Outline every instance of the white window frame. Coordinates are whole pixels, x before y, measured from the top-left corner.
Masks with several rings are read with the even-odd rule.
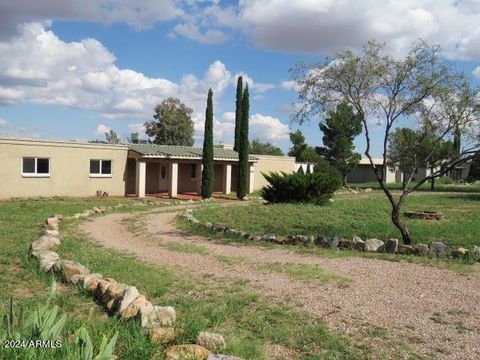
[[[50,178],[51,176],[51,158],[49,157],[33,156],[22,156],[21,161],[21,171],[22,177],[27,178]],[[24,159],[33,159],[35,160],[34,167],[34,173],[24,173],[23,171]],[[48,161],[48,173],[37,173],[37,165],[38,159],[47,159]]]
[[[89,177],[92,178],[112,178],[113,176],[113,160],[107,159],[90,159],[89,162]],[[102,162],[104,161],[109,161],[111,164],[110,170],[111,170],[110,174],[103,174],[101,173],[102,169]],[[100,173],[96,174],[94,173],[90,173],[90,169],[91,161],[99,161],[99,169]]]

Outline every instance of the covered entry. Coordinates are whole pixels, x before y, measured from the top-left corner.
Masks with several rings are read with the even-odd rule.
[[[176,197],[180,194],[192,194],[199,195],[201,191],[202,161],[202,149],[190,147],[144,144],[130,144],[127,172],[127,194],[134,194],[139,197],[168,195],[170,197]],[[238,159],[238,154],[233,150],[215,147],[214,152],[214,173],[213,192],[227,194],[236,189],[236,171]],[[254,176],[254,163],[252,158],[250,165],[249,192],[253,192]]]

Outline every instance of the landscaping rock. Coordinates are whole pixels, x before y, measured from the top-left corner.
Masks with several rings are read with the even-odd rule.
[[[398,249],[399,241],[398,239],[390,238],[392,239],[388,239],[385,244],[385,251],[388,253],[394,254],[396,253]]]
[[[297,235],[296,237],[295,235],[294,243],[297,244],[307,245],[309,242],[309,237],[304,235]]]
[[[86,290],[92,291],[97,288],[99,282],[103,279],[103,275],[98,273],[90,273],[92,274],[88,274],[84,275],[79,279],[78,284],[80,287]]]
[[[358,236],[354,236],[352,240],[352,245],[355,249],[360,251],[364,251],[365,246],[365,242],[359,237]]]
[[[268,241],[274,241],[275,239],[275,235],[273,234],[264,234],[261,238],[263,239],[261,240]]]
[[[132,286],[127,286],[122,297],[119,301],[118,306],[115,310],[118,314],[124,311],[130,304],[134,302],[134,301],[139,295],[139,293],[136,287]]]
[[[142,307],[148,306],[148,302],[144,295],[139,295],[133,302],[129,304],[127,308],[120,312],[120,316],[125,319],[130,319],[128,318],[136,317],[139,313]],[[151,309],[153,310],[153,304]]]
[[[171,342],[175,339],[176,335],[175,328],[171,327],[157,327],[149,329],[148,330],[148,334],[151,342],[157,343],[161,343],[162,344]]]
[[[106,306],[109,311],[114,312],[117,307],[119,302],[124,295],[127,285],[122,283],[112,283],[112,285],[108,287],[102,298],[102,304]]]
[[[41,269],[47,272],[51,270],[55,262],[59,260],[59,255],[56,253],[51,251],[45,250],[41,250],[43,251],[39,251],[32,253],[33,256],[39,259],[40,263],[40,269]]]
[[[107,207],[103,206],[100,206],[99,209],[102,213],[108,212],[106,211],[108,210]]]
[[[146,327],[150,324],[148,323],[150,315],[152,313],[154,309],[153,305],[150,301],[146,300],[146,302],[140,305],[140,308],[137,314],[137,315],[140,319],[141,325],[142,328]]]
[[[335,236],[330,239],[327,240],[326,245],[327,248],[333,248],[331,249],[338,248],[340,242],[340,238],[336,236]]]
[[[205,227],[210,228],[214,227],[213,226],[213,224],[209,222],[207,222],[206,224],[205,222]]]
[[[315,244],[315,245],[323,247],[324,246],[327,244],[327,238],[324,236],[321,235],[316,237],[314,242]]]
[[[473,249],[473,255],[476,260],[480,262],[480,247],[478,246],[474,246]]]
[[[438,257],[446,256],[448,252],[448,247],[447,245],[442,243],[443,242],[433,242],[431,243],[430,244],[429,255],[433,256]]]
[[[365,251],[368,252],[382,252],[385,250],[385,246],[384,242],[378,239],[372,238],[374,239],[369,239],[365,241],[364,248]]]
[[[92,210],[95,212],[93,213],[99,214],[103,213],[102,212],[100,208],[98,207],[94,207]]]
[[[463,247],[459,247],[452,252],[452,256],[455,258],[464,258],[468,257],[469,251],[469,250]]]
[[[86,267],[81,264],[77,262],[66,260],[59,260],[52,267],[55,272],[59,274],[62,280],[67,283],[71,283],[71,280],[74,275],[84,275],[89,273],[89,271]]]
[[[30,255],[31,254],[37,251],[42,251],[49,250],[55,247],[60,245],[60,241],[58,238],[48,235],[44,235],[32,243],[31,243],[29,251]]]
[[[204,331],[199,333],[196,340],[197,344],[200,345],[213,352],[217,352],[223,350],[225,347],[225,341],[223,336],[219,334],[207,332]]]
[[[245,360],[245,359],[238,357],[230,355],[218,354],[210,354],[207,358],[207,360]]]
[[[415,254],[419,256],[427,256],[429,251],[428,245],[420,243],[414,246]]]
[[[59,235],[59,231],[57,230],[53,230],[45,229],[44,231],[44,235],[56,237],[60,236]]]
[[[282,245],[286,243],[286,238],[282,236],[276,236],[274,240],[272,241],[278,244]]]
[[[349,239],[341,238],[343,239],[340,239],[338,247],[341,248],[345,249],[352,248],[353,246],[353,241]]]
[[[142,316],[141,324],[142,322],[142,327],[148,328],[159,327],[168,327],[173,326],[176,320],[176,313],[174,308],[170,306],[153,306],[152,311],[148,311],[144,314],[140,315]]]
[[[397,252],[398,254],[409,255],[410,255],[415,253],[414,247],[410,245],[399,244]]]
[[[178,345],[172,346],[166,349],[166,356],[167,360],[184,360],[188,359],[197,360],[206,360],[211,353],[209,350],[199,345],[191,344],[185,345]]]
[[[212,226],[212,230],[220,232],[224,232],[225,228],[226,227],[220,224],[213,224]]]
[[[46,229],[51,230],[59,230],[59,219],[56,217],[51,217],[46,219],[45,224]]]

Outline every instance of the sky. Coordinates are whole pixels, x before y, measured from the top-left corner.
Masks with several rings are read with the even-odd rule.
[[[80,1],[54,0],[0,0],[0,137],[13,137],[85,141],[104,138],[104,132],[113,129],[125,141],[131,132],[144,132],[143,123],[152,119],[154,106],[169,96],[177,97],[193,109],[196,146],[202,143],[205,107],[208,89],[214,90],[214,134],[216,142],[233,143],[236,79],[241,74],[248,83],[251,91],[250,116],[250,138],[274,143],[286,151],[290,147],[289,132],[300,128],[311,145],[320,145],[322,136],[315,118],[300,127],[290,120],[293,104],[298,99],[288,70],[300,62],[314,63],[345,49],[357,50],[369,39],[386,40],[388,51],[395,56],[404,56],[410,43],[420,38],[441,46],[443,55],[468,76],[476,87],[480,84],[480,0],[242,0],[238,1],[202,0],[84,0]],[[374,153],[379,153],[381,131],[373,131]],[[357,151],[363,152],[364,141],[361,136],[356,139]]]

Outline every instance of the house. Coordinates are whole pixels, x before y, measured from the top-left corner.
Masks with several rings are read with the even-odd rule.
[[[201,185],[202,161],[202,148],[145,144],[110,144],[18,139],[0,139],[0,200],[14,197],[63,196],[94,196],[98,191],[114,196],[134,195],[139,197],[164,195],[175,197],[179,194],[199,194]],[[214,149],[214,176],[213,191],[228,194],[236,189],[238,154],[229,145],[216,145]],[[267,183],[262,174],[276,171],[295,172],[295,159],[291,157],[279,156],[251,155],[249,159],[248,193],[258,190]]]
[[[356,183],[377,182],[377,179],[372,169],[370,161],[368,158],[362,158],[359,163],[357,167],[347,174],[347,181],[352,184]],[[383,158],[372,158],[374,165],[380,168],[383,173],[386,183],[393,183],[402,181],[402,172],[390,169],[387,165],[384,169],[383,164]]]

